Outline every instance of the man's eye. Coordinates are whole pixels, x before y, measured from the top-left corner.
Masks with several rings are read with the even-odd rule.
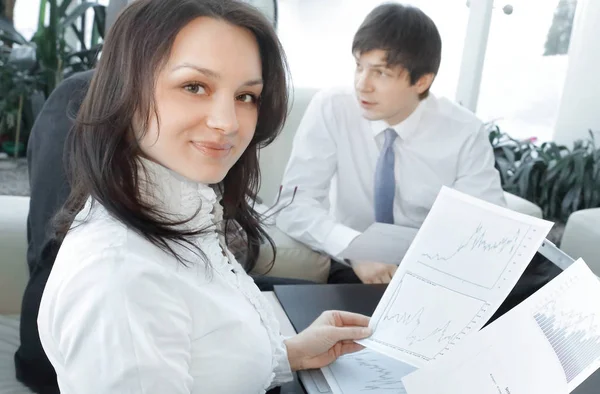
[[[189,84],[184,86],[184,89],[189,92],[195,94],[203,94],[205,93],[205,89],[202,85],[195,83],[191,84]]]

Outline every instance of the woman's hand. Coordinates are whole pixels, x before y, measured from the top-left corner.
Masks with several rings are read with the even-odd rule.
[[[314,369],[324,367],[343,355],[361,350],[364,347],[352,341],[367,338],[372,332],[368,327],[369,317],[354,313],[339,311],[325,311],[309,327],[297,335],[285,341],[287,348],[289,361],[293,371],[308,369]]]

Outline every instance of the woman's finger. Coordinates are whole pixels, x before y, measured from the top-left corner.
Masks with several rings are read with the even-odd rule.
[[[363,339],[368,337],[372,334],[372,330],[367,327],[348,326],[346,327],[332,327],[332,339],[334,343],[340,342],[346,340],[356,340]]]
[[[364,349],[364,346],[354,342],[346,342],[342,344],[341,349],[341,354],[339,355],[343,355],[353,353],[360,351]]]
[[[341,321],[343,326],[361,326],[365,327],[368,326],[370,318],[364,315],[356,313],[344,311],[331,311],[337,314],[337,316]]]

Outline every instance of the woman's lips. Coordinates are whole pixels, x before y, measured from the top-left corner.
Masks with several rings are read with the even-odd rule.
[[[223,158],[227,156],[230,152],[233,146],[233,145],[225,143],[226,144],[204,141],[192,141],[192,145],[198,150],[205,155],[212,158]]]

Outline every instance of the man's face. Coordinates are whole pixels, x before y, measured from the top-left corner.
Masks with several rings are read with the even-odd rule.
[[[409,73],[400,66],[391,66],[387,64],[387,53],[383,50],[373,50],[365,53],[356,54],[355,87],[356,95],[363,112],[362,115],[369,120],[383,120],[392,125],[398,124],[409,116],[419,104],[419,95],[425,91],[431,83],[430,76],[424,76],[415,85],[410,84]]]

